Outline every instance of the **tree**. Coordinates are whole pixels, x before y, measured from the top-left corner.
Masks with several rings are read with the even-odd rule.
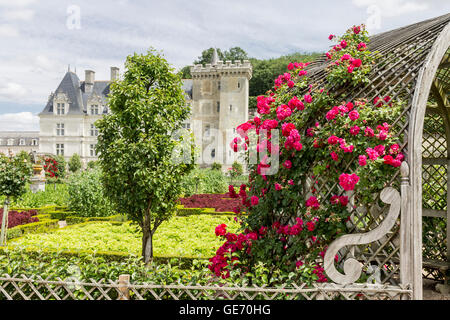
[[[57,163],[58,175],[57,174],[58,182],[60,182],[62,178],[63,179],[64,179],[66,174],[66,162],[64,156],[60,155],[58,155],[54,157],[54,158]]]
[[[223,53],[223,57],[224,61],[229,60],[230,60],[233,62],[237,60],[242,60],[240,61],[246,60],[248,59],[248,55],[246,51],[239,47],[233,47]]]
[[[77,153],[74,153],[70,159],[68,163],[69,170],[73,173],[76,172],[81,169],[82,165],[80,157]]]
[[[243,169],[242,164],[236,161],[234,161],[232,165],[229,169],[229,174],[231,182],[231,184],[233,184],[233,180],[243,174]]]
[[[20,155],[16,156],[6,156],[0,153],[0,195],[6,196],[2,218],[0,241],[0,245],[6,245],[8,220],[8,206],[11,198],[16,199],[26,192],[26,184],[28,183],[32,173],[31,163],[25,159]]]
[[[204,64],[211,63],[212,58],[213,54],[214,48],[211,47],[211,48],[202,51],[202,52],[201,56],[198,57],[196,61],[194,61],[194,64]],[[224,55],[221,50],[220,48],[216,49],[219,60],[224,60]]]
[[[142,232],[142,253],[145,263],[149,263],[153,257],[153,235],[162,222],[170,218],[176,209],[177,200],[181,192],[181,179],[191,171],[194,165],[194,146],[191,135],[188,139],[182,136],[178,138],[172,134],[180,129],[182,124],[189,116],[190,108],[185,102],[180,78],[161,55],[152,48],[146,54],[136,54],[128,56],[125,63],[124,79],[112,84],[109,99],[109,105],[112,112],[96,122],[99,132],[97,148],[99,155],[100,166],[103,172],[102,180],[106,194],[117,206],[118,211],[126,213],[131,220],[138,224]],[[185,156],[185,161],[176,161],[172,155],[179,153]],[[183,142],[187,142],[188,150],[182,153],[179,149]]]

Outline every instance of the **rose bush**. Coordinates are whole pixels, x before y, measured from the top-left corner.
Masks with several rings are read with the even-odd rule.
[[[369,210],[376,200],[375,196],[387,185],[403,160],[398,134],[391,125],[403,110],[402,101],[394,101],[388,96],[380,96],[371,101],[359,98],[344,102],[336,93],[368,81],[367,77],[376,58],[376,53],[368,52],[367,45],[369,40],[363,24],[349,29],[342,37],[330,36],[330,40],[337,40],[338,44],[328,52],[327,78],[322,88],[309,79],[305,63],[293,63],[287,71],[276,79],[273,90],[266,96],[258,97],[258,116],[236,128],[240,138],[232,140],[231,147],[234,151],[244,151],[248,158],[258,154],[259,163],[249,166],[249,185],[240,188],[241,205],[249,214],[242,218],[242,234],[231,234],[222,226],[218,235],[226,240],[210,261],[209,269],[218,276],[228,278],[232,270],[237,268],[250,273],[256,264],[263,262],[269,267],[268,283],[272,282],[270,275],[279,272],[293,273],[298,280],[305,281],[304,267],[313,270],[310,280],[322,282],[327,281],[322,265],[327,246],[335,239],[348,231],[353,209]],[[271,173],[271,160],[274,155],[278,155],[280,167]],[[327,186],[338,186],[329,192]],[[251,145],[249,141],[255,141],[256,145]]]

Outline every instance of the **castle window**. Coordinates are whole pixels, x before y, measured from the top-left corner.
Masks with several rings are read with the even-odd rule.
[[[219,79],[218,84],[218,89],[220,92],[221,88],[221,83]]]
[[[64,128],[64,124],[62,123],[57,123],[56,126],[56,135],[59,136],[64,136],[65,131]]]
[[[215,149],[212,149],[211,154],[211,158],[215,158]]]
[[[64,155],[64,144],[56,144],[56,155]]]
[[[8,139],[7,141],[7,145],[11,146],[14,145],[14,139]]]
[[[25,139],[20,139],[19,141],[19,145],[22,146],[26,145],[25,144]]]
[[[237,87],[238,88],[240,88],[240,82],[238,80]]]
[[[206,125],[205,128],[205,136],[208,137],[210,136],[210,125]]]
[[[32,139],[31,145],[33,146],[37,146],[37,139]]]
[[[217,105],[217,113],[221,112],[220,111],[220,103],[218,100]]]
[[[230,107],[230,111],[232,111],[232,106],[231,103],[229,109]]]
[[[96,155],[96,151],[95,149],[96,145],[94,144],[90,144],[90,155],[91,157],[95,157]]]
[[[182,128],[189,130],[190,128],[190,123],[183,123],[182,126]]]
[[[99,113],[99,106],[97,105],[91,105],[91,115],[98,115]]]
[[[64,115],[65,113],[65,104],[63,103],[57,103],[57,115]]]
[[[98,130],[93,123],[92,125],[91,123],[90,130],[90,135],[93,136],[98,136]]]

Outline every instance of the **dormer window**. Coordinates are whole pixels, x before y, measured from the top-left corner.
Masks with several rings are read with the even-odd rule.
[[[7,145],[10,146],[14,145],[14,139],[8,139],[7,141]]]
[[[65,113],[65,103],[57,103],[57,115],[64,115]]]
[[[97,105],[91,105],[90,112],[91,115],[98,115],[99,113],[99,106]]]
[[[25,144],[25,139],[20,139],[19,141],[19,145],[22,146],[26,145]]]
[[[33,146],[37,146],[37,139],[32,139],[32,141],[31,145]]]

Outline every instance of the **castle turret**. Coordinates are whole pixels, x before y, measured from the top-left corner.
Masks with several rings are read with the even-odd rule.
[[[202,150],[203,162],[209,163],[216,162],[230,164],[234,161],[235,156],[228,147],[237,126],[242,123],[248,120],[248,111],[249,81],[252,75],[252,66],[248,60],[240,61],[220,61],[217,56],[217,52],[214,48],[213,56],[210,64],[203,65],[199,64],[191,67],[191,73],[193,81],[193,114],[192,119],[197,145],[202,145]],[[217,135],[218,132],[219,137],[212,137]],[[203,142],[199,140],[203,137]]]

